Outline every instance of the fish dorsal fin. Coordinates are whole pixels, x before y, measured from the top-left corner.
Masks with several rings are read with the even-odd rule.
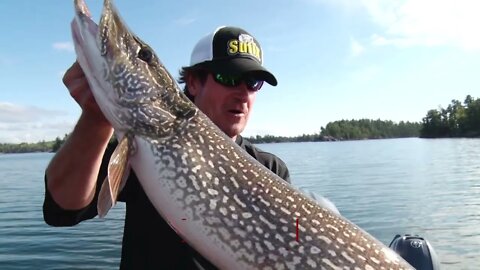
[[[130,136],[124,136],[115,149],[110,159],[108,166],[108,174],[103,183],[98,198],[97,208],[99,217],[104,217],[108,212],[116,203],[118,195],[125,185],[130,172],[129,158],[130,152]]]

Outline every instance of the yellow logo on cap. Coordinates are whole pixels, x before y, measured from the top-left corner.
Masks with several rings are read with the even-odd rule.
[[[249,35],[245,34],[241,34],[238,39],[233,39],[228,42],[228,52],[230,55],[234,55],[239,53],[243,53],[248,54],[254,56],[260,63],[261,61],[261,51],[260,47],[256,44],[253,38]]]

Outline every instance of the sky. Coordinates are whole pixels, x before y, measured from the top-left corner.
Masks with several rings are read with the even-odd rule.
[[[453,99],[463,101],[468,94],[475,98],[480,97],[480,15],[480,0],[291,0],[193,1],[115,0],[115,4],[131,30],[152,46],[169,71],[177,78],[179,68],[189,64],[191,50],[199,39],[221,25],[241,26],[257,38],[264,51],[264,65],[278,78],[278,87],[266,85],[259,91],[249,123],[243,135],[273,135],[292,136],[317,133],[330,122],[345,119],[373,119],[420,122],[429,110],[448,106]],[[63,73],[75,60],[70,28],[70,23],[73,17],[73,1],[61,0],[32,1],[26,0],[2,0],[0,4],[0,124],[0,143],[36,142],[61,137],[72,130],[81,112],[62,82]],[[99,19],[103,2],[99,0],[86,0],[96,21]]]

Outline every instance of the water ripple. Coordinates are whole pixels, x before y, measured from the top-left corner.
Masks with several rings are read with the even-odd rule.
[[[401,139],[397,140],[383,140],[317,143],[288,143],[259,145],[262,149],[275,153],[288,164],[294,184],[325,196],[334,202],[343,215],[386,244],[397,234],[417,234],[427,238],[438,253],[443,269],[480,269],[480,179],[480,139],[445,139],[439,140]],[[110,212],[107,219],[93,219],[73,227],[63,228],[52,228],[44,223],[42,215],[44,169],[53,154],[25,154],[21,155],[0,155],[0,256],[0,270],[39,269],[116,269],[119,264],[125,206],[120,204]]]

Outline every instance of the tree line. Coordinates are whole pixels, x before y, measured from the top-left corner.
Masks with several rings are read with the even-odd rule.
[[[246,138],[253,143],[303,142],[350,140],[416,137],[429,138],[458,137],[480,137],[480,99],[476,99],[468,94],[463,103],[454,99],[446,108],[442,108],[429,110],[421,122],[408,122],[401,121],[397,123],[390,121],[365,119],[355,120],[341,120],[328,123],[325,127],[321,127],[320,132],[313,134],[304,134],[292,137],[267,135],[263,136],[258,135]],[[58,137],[53,141],[43,141],[35,143],[22,143],[18,144],[0,143],[0,153],[54,152],[58,150],[68,137],[68,133],[62,138]]]
[[[480,99],[476,99],[469,95],[467,95],[463,103],[455,99],[445,108],[433,109],[428,111],[426,117],[423,118],[422,124],[422,128],[420,132],[420,137],[425,138],[465,137],[480,137]]]
[[[391,121],[363,119],[358,120],[344,120],[329,122],[325,127],[321,127],[320,133],[312,134],[305,134],[298,136],[291,137],[267,135],[263,136],[248,137],[247,139],[254,143],[296,142],[334,141],[343,140],[379,139],[392,138],[419,137],[421,127],[421,123],[413,122],[406,122],[402,121],[398,123]]]
[[[392,138],[411,137],[419,137],[420,123],[401,122],[397,124],[391,121],[362,119],[360,120],[343,120],[328,123],[325,128],[321,127],[321,132],[314,134],[304,134],[292,137],[267,135],[263,136],[258,135],[253,137],[246,138],[253,143],[267,143],[290,142],[305,142],[328,141],[347,140],[370,139]],[[69,136],[66,133],[63,139],[57,137],[54,141],[33,143],[8,144],[4,143],[0,144],[0,153],[16,153],[39,152],[56,152]]]
[[[65,141],[68,136],[69,135],[65,134],[64,138],[57,137],[54,141],[42,141],[35,143],[21,143],[17,144],[7,143],[0,143],[0,153],[21,153],[44,152],[56,152],[61,146]]]

